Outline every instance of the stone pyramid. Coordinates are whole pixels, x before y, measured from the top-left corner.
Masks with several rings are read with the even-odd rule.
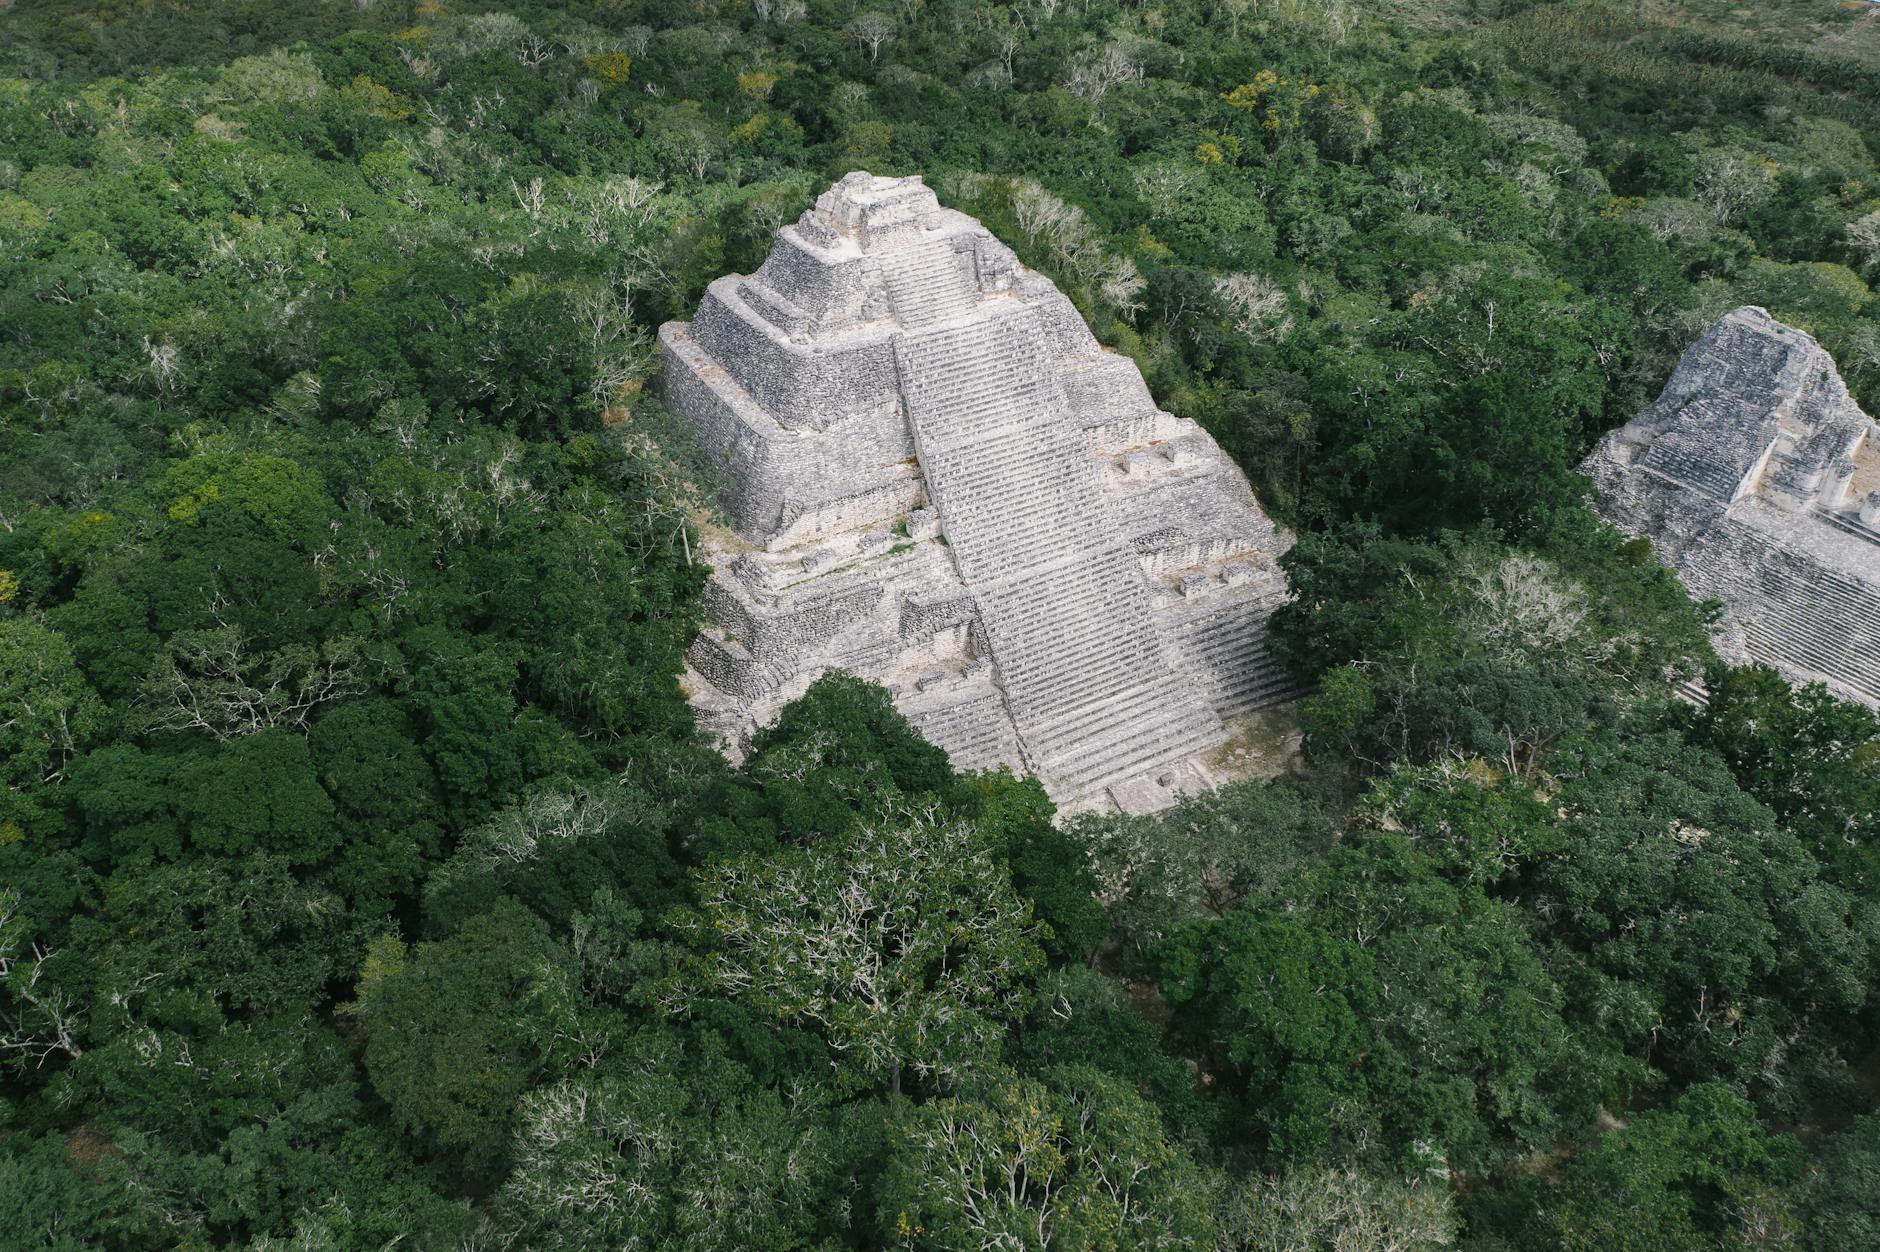
[[[1752,306],[1733,310],[1687,350],[1661,396],[1639,417],[1606,437],[1583,467],[1595,482],[1597,507],[1627,534],[1647,537],[1696,598],[1716,599],[1725,606],[1715,643],[1726,660],[1769,664],[1794,682],[1823,682],[1842,697],[1880,706],[1880,429],[1853,401],[1830,356],[1814,339]]]
[[[889,686],[901,710],[961,768],[1009,767],[1037,775],[1060,805],[1147,810],[1216,780],[1205,758],[1227,738],[1223,721],[1294,693],[1263,647],[1267,618],[1288,596],[1275,560],[1289,542],[1262,513],[1242,475],[1201,428],[1158,409],[1131,360],[1102,349],[1068,299],[969,216],[943,208],[919,178],[879,178],[858,171],[842,179],[778,237],[758,273],[715,280],[691,321],[662,326],[663,395],[727,472],[725,508],[737,535],[716,541],[707,605],[713,621],[690,650],[689,692],[703,719],[733,751],[826,668],[843,668]]]

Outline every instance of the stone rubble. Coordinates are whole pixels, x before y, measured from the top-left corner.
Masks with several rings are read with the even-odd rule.
[[[1218,780],[1202,759],[1226,739],[1223,721],[1297,694],[1263,647],[1268,617],[1289,595],[1275,560],[1290,542],[1262,513],[1244,477],[1201,428],[1158,409],[1132,361],[1101,348],[1068,299],[969,216],[941,207],[919,178],[848,174],[778,238],[757,273],[715,280],[692,320],[661,327],[663,397],[692,423],[729,484],[723,506],[738,535],[716,543],[707,602],[712,622],[689,652],[688,690],[704,721],[733,752],[826,668],[843,668],[890,687],[901,710],[962,769],[1007,766],[1037,775],[1060,806],[1146,811]]]
[[[1880,431],[1852,400],[1831,358],[1811,336],[1778,322],[1760,307],[1733,310],[1687,351],[1657,401],[1633,421],[1605,438],[1583,467],[1595,484],[1597,505],[1604,516],[1630,535],[1646,537],[1696,598],[1718,600],[1724,609],[1715,639],[1719,653],[1732,663],[1763,662],[1796,683],[1821,682],[1843,697],[1880,707]]]

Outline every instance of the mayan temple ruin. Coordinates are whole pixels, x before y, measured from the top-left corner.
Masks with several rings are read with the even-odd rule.
[[[1069,300],[970,217],[943,207],[918,177],[884,178],[849,174],[779,236],[758,272],[713,281],[693,320],[662,326],[663,393],[671,409],[690,418],[730,484],[723,505],[737,535],[716,540],[707,602],[712,621],[690,651],[689,691],[703,721],[733,749],[827,668],[843,668],[888,686],[906,715],[962,769],[1006,765],[1037,775],[1060,805],[1146,811],[1218,779],[1207,758],[1228,736],[1223,721],[1293,694],[1263,647],[1266,620],[1288,595],[1275,561],[1288,542],[1260,510],[1244,477],[1201,428],[1158,409],[1132,361],[1102,349]]]
[[[1725,606],[1717,638],[1718,652],[1734,663],[1759,662],[1773,666],[1792,682],[1821,682],[1843,697],[1880,706],[1880,431],[1854,403],[1829,356],[1811,336],[1777,322],[1761,308],[1745,307],[1731,312],[1687,351],[1658,400],[1631,423],[1607,436],[1583,468],[1593,477],[1602,514],[1629,534],[1646,536],[1695,597],[1716,599]]]

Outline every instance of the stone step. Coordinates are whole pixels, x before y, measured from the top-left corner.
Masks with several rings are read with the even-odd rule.
[[[1171,674],[1137,684],[1066,717],[1038,726],[1020,728],[1028,744],[1041,761],[1045,775],[1071,790],[1090,791],[1150,774],[1210,748],[1225,739],[1224,728],[1191,684],[1180,676]]]
[[[970,273],[971,258],[955,252],[950,241],[922,239],[892,250],[883,257],[883,272],[897,317],[908,327],[927,325],[968,312],[980,299],[975,276]]]
[[[1021,759],[1021,747],[998,690],[988,682],[980,694],[928,709],[915,708],[909,719],[928,741],[943,749],[956,769],[989,769]]]
[[[1727,465],[1718,460],[1689,453],[1665,440],[1654,441],[1641,458],[1640,465],[1726,503],[1732,499],[1740,482]]]
[[[1256,602],[1239,611],[1220,614],[1182,627],[1177,639],[1188,660],[1190,669],[1203,684],[1221,717],[1234,717],[1298,696],[1306,689],[1272,657],[1266,646],[1267,624],[1276,605]]]
[[[1068,553],[1105,544],[1101,512],[1089,506],[1088,467],[1060,444],[1035,436],[1003,442],[999,460],[1004,470],[988,470],[992,457],[976,454],[947,452],[928,455],[925,466],[930,493],[971,504],[970,508],[956,508],[948,518],[947,536],[961,569],[969,580],[1002,579],[1017,571],[1058,561]]]
[[[1819,507],[1816,513],[1838,529],[1855,536],[1869,543],[1880,545],[1880,533],[1860,521],[1857,516]]]
[[[1114,555],[1103,564],[1081,561],[1031,574],[1018,583],[986,587],[981,590],[982,619],[996,649],[1004,645],[997,657],[1004,683],[1022,705],[1033,708],[1057,707],[1114,681],[1129,682],[1146,670],[1167,669],[1166,661],[1147,615],[1131,614],[1131,600],[1139,596],[1139,576]]]
[[[1810,563],[1773,552],[1757,569],[1753,593],[1763,610],[1738,614],[1754,658],[1781,663],[1834,679],[1872,700],[1880,701],[1880,597],[1860,585]]]

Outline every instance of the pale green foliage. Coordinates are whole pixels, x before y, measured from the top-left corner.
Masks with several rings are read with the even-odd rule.
[[[1765,156],[1730,146],[1702,151],[1693,158],[1693,176],[1700,197],[1710,209],[1719,225],[1728,225],[1744,211],[1760,203],[1775,192],[1777,168]]]
[[[57,779],[78,742],[96,727],[103,710],[77,666],[69,643],[62,634],[31,620],[19,618],[0,621],[0,760],[9,792],[46,779]]]
[[[1880,264],[1880,209],[1848,222],[1845,232],[1850,245],[1857,249],[1869,265]]]
[[[1430,1252],[1455,1245],[1458,1225],[1446,1187],[1439,1182],[1407,1182],[1362,1173],[1349,1168],[1307,1168],[1276,1176],[1256,1175],[1227,1185],[1218,1199],[1219,1252]]]
[[[898,819],[868,826],[839,841],[766,859],[742,858],[713,866],[702,874],[699,929],[713,945],[697,986],[679,989],[672,1007],[685,1008],[703,991],[743,999],[764,1013],[820,1029],[852,1070],[882,1080],[908,1069],[925,1078],[953,1080],[995,1054],[1005,1024],[1023,1012],[1030,978],[1043,962],[1031,911],[973,827],[929,813],[903,812]]]
[[[245,57],[234,60],[220,76],[220,85],[241,100],[269,103],[280,103],[312,100],[326,89],[321,74],[312,57],[304,53],[289,53],[282,49],[276,49],[266,55]]]
[[[436,895],[450,890],[462,880],[484,874],[500,875],[507,869],[532,862],[559,845],[599,838],[627,824],[654,820],[657,811],[641,792],[617,786],[572,785],[538,790],[464,834],[455,855],[431,875],[426,889]]]
[[[1155,1109],[1121,1081],[1092,1068],[1070,1067],[1053,1072],[1046,1083],[1005,1072],[962,1097],[937,1100],[914,1111],[897,1129],[883,1213],[902,1248],[976,1252],[1004,1249],[1169,1249],[1205,1246],[1213,1234],[1200,1171],[1167,1137]]]
[[[833,1153],[819,1104],[807,1097],[759,1090],[735,1102],[712,1098],[699,1109],[684,1075],[692,1064],[669,1039],[651,1037],[632,1044],[630,1055],[604,1073],[582,1072],[524,1098],[515,1148],[516,1164],[496,1203],[499,1223],[515,1245],[560,1252],[632,1252],[639,1249],[750,1249],[800,1246],[803,1231],[817,1216]]]
[[[1284,906],[1299,899],[1313,864],[1330,841],[1330,827],[1305,800],[1281,786],[1253,781],[1190,797],[1174,808],[1154,817],[1118,815],[1079,817],[1068,827],[1073,839],[1086,848],[1114,925],[1127,943],[1146,949],[1195,920],[1261,902]]]

